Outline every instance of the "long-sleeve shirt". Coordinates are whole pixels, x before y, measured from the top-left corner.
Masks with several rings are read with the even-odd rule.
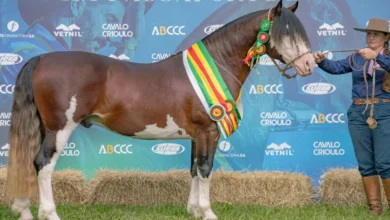
[[[350,67],[349,60],[349,56],[346,58],[341,60],[335,61],[330,60],[326,58],[318,64],[318,67],[327,72],[331,74],[343,74],[347,73],[352,72],[352,98],[366,98],[366,84],[364,80],[363,69],[364,64],[366,60],[358,53],[355,53],[353,59],[353,68]],[[379,64],[381,68],[377,69],[375,75],[375,97],[387,99],[390,99],[390,93],[385,92],[382,85],[384,80],[385,72],[384,70],[390,72],[390,56],[379,54],[376,58],[377,64]],[[369,59],[366,68],[366,73],[368,85],[368,97],[371,97],[372,93],[372,83],[373,77],[368,73],[369,63]]]

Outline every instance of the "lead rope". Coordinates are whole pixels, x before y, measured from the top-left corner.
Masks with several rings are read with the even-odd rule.
[[[370,60],[366,60],[363,66],[358,66],[355,61],[355,55],[357,51],[358,50],[335,50],[331,51],[328,51],[323,54],[326,54],[332,52],[353,52],[349,57],[348,62],[349,60],[349,66],[350,66],[352,70],[359,71],[363,70],[364,82],[365,80],[366,88],[366,99],[365,103],[366,105],[365,110],[362,112],[365,113],[367,109],[369,104],[368,89],[368,83],[366,73],[366,68],[369,61]],[[370,112],[369,116],[366,121],[366,122],[369,126],[370,129],[373,130],[377,127],[377,122],[373,117],[374,112],[375,88],[376,65],[376,59],[372,59],[374,63],[373,64],[373,70],[372,91],[370,107]],[[354,65],[356,65],[358,69],[354,69]]]

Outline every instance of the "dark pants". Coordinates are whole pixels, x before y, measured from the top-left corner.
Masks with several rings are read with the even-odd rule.
[[[374,105],[374,113],[373,118],[378,122],[377,128],[373,130],[370,130],[366,121],[370,111],[370,104],[365,113],[361,113],[365,110],[365,105],[356,105],[352,104],[348,110],[348,122],[349,132],[351,137],[361,176],[365,177],[366,176],[379,175],[383,178],[390,178],[390,103],[380,103]]]

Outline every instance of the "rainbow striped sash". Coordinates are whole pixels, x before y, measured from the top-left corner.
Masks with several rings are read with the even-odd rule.
[[[229,91],[225,83],[212,58],[208,52],[202,41],[199,41],[183,52],[183,62],[188,76],[192,84],[206,111],[212,119],[218,123],[219,130],[224,135],[225,139],[238,129],[238,123],[241,119],[241,115],[237,108],[236,103]]]

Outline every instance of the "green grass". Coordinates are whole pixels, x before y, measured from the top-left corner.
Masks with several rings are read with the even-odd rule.
[[[348,219],[352,220],[361,219],[367,220],[372,219],[390,219],[390,210],[384,212],[382,216],[378,217],[369,215],[368,207],[341,208],[324,205],[314,205],[301,208],[269,208],[252,205],[248,206],[242,205],[212,204],[213,210],[220,220],[230,219],[233,220],[267,219],[284,220],[294,220],[319,219],[323,220],[334,219]],[[196,219],[186,212],[186,205],[151,206],[151,207],[127,206],[122,205],[118,206],[90,205],[57,205],[57,212],[62,220],[90,219],[119,220],[167,220]],[[0,206],[0,219],[8,220],[17,219],[8,207]],[[37,218],[38,206],[32,206],[32,212],[35,220]]]

